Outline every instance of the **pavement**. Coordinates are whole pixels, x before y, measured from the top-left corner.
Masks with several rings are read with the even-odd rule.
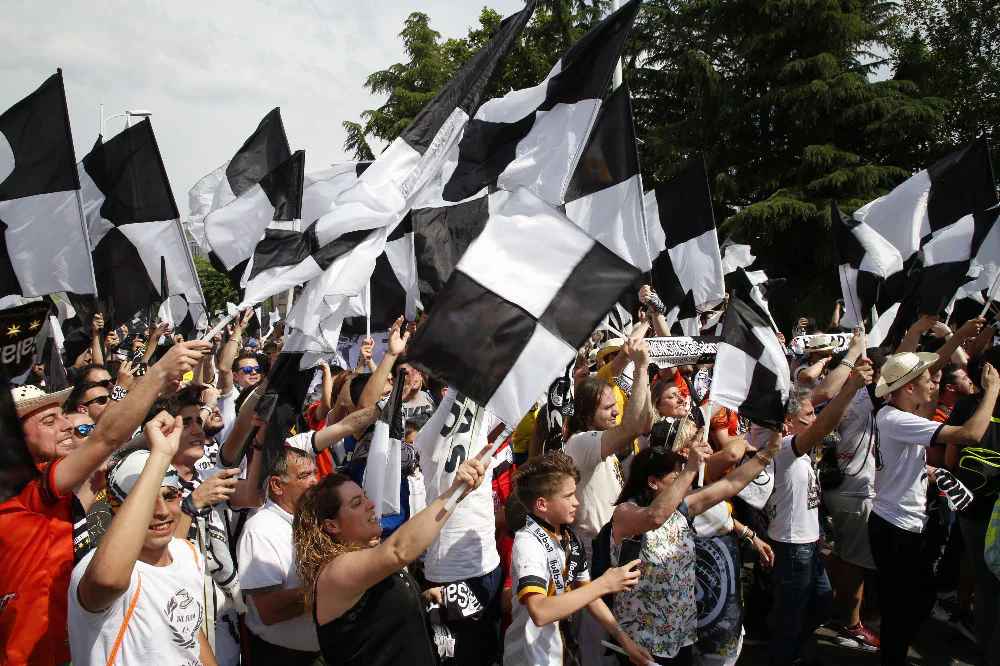
[[[921,628],[909,653],[911,663],[915,666],[977,666],[977,653],[975,645],[948,625],[929,618]],[[831,641],[836,632],[822,627],[807,646],[807,653],[824,666],[879,666],[878,654],[865,652],[840,646]],[[767,645],[745,646],[738,662],[739,666],[769,666]]]

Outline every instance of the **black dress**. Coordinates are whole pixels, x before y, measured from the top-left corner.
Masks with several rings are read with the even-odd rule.
[[[434,666],[438,663],[419,586],[404,568],[368,589],[357,603],[340,617],[324,625],[319,625],[314,609],[313,620],[317,627],[318,641],[327,666],[396,666],[403,664],[410,666]]]

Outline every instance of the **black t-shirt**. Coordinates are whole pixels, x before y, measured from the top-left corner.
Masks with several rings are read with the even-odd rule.
[[[955,475],[974,495],[973,503],[960,514],[976,520],[989,520],[994,504],[1000,495],[1000,403],[994,409],[993,416],[982,439],[978,445],[960,448],[958,469],[952,471]],[[982,398],[982,393],[965,397],[957,401],[946,423],[950,426],[962,426],[969,420],[978,407]]]

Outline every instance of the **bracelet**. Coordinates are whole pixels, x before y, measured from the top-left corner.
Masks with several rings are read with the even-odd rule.
[[[748,526],[744,526],[744,529],[742,534],[740,538],[745,540],[747,537],[751,532],[750,528]]]
[[[749,535],[745,534],[743,537],[748,543],[752,543],[756,537],[756,536],[755,532],[754,532],[748,528],[746,528]]]
[[[845,359],[841,359],[838,364],[839,365],[844,366],[851,370],[853,370],[855,367],[854,363],[850,362]]]
[[[762,464],[766,467],[772,462],[772,459],[768,457],[762,452],[758,452],[753,458]]]
[[[199,408],[199,412],[201,410],[207,410],[211,412],[213,408],[205,404],[201,404]]]
[[[623,628],[619,625],[610,635],[611,638],[616,640],[618,636],[624,633],[624,632]]]

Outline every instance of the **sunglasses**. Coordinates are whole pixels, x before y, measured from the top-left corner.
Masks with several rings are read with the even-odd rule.
[[[84,406],[88,406],[95,403],[102,406],[107,404],[110,400],[110,395],[102,395],[81,404]]]
[[[110,390],[114,383],[113,379],[109,379],[98,381],[89,382],[95,387],[102,387],[106,389]]]
[[[96,424],[82,424],[74,427],[74,434],[79,437],[83,438],[88,437],[91,433],[96,427]]]
[[[242,373],[248,375],[253,373],[258,374],[260,373],[261,367],[258,365],[254,366],[244,366],[239,369]]]

